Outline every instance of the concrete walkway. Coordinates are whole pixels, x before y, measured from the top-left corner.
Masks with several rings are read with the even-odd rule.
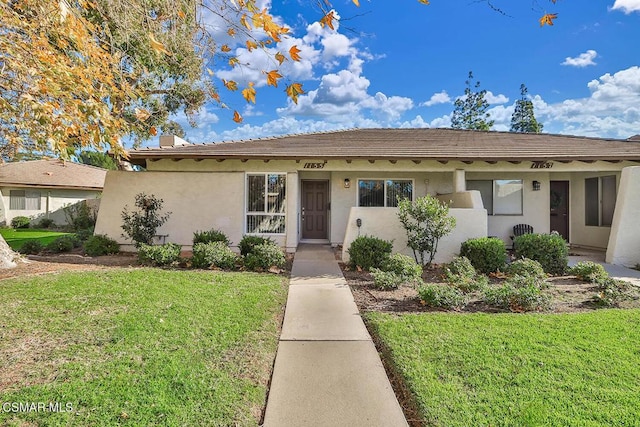
[[[292,269],[287,305],[266,408],[264,427],[311,426],[334,426],[367,427],[380,426],[391,427],[408,425],[387,377],[377,352],[360,316],[352,294],[335,259],[333,251],[329,246],[301,245],[297,250]]]

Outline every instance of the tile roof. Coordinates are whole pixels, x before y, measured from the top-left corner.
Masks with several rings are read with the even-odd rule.
[[[253,159],[386,159],[486,161],[544,161],[548,160],[567,161],[580,160],[584,161],[605,160],[615,161],[626,160],[640,161],[640,142],[626,140],[543,134],[526,134],[520,133],[427,128],[423,129],[359,129],[310,134],[291,135],[254,140],[225,142],[212,144],[194,144],[172,147],[138,149],[129,152],[132,163],[143,164],[146,160],[167,158],[178,159],[203,159],[207,158],[228,159],[232,158]]]
[[[84,189],[92,189],[99,190],[103,188],[107,170],[101,168],[70,162],[63,162],[59,160],[46,160],[41,160],[14,162],[0,165],[0,185],[7,186],[29,186],[51,188]]]

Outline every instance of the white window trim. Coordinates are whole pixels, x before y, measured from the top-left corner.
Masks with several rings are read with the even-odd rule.
[[[266,236],[285,236],[287,232],[286,220],[288,215],[287,208],[288,188],[288,174],[285,172],[257,172],[245,172],[244,181],[244,201],[243,230],[243,234],[247,235]],[[264,175],[265,179],[265,189],[267,188],[268,182],[267,184],[268,175],[283,175],[285,178],[285,205],[284,213],[280,213],[274,214],[266,212],[262,213],[254,212],[248,212],[248,176]],[[260,233],[248,232],[247,225],[247,216],[252,215],[257,215],[259,214],[277,216],[281,216],[285,218],[285,231],[282,233]],[[265,201],[265,207],[266,205],[266,199]]]
[[[469,179],[465,181],[490,181],[492,184],[492,195],[491,193],[492,201],[492,213],[487,216],[507,217],[512,216],[512,217],[519,216],[524,216],[525,180],[521,178],[496,178],[494,179]],[[510,214],[495,213],[495,181],[522,181],[522,187],[521,192],[522,196],[520,202],[520,213]]]
[[[410,181],[412,186],[412,193],[411,202],[415,201],[416,194],[415,179],[413,178],[399,178],[397,177],[391,178],[369,177],[363,178],[356,178],[356,184],[357,188],[355,202],[355,207],[367,207],[359,205],[360,197],[360,181],[373,181],[382,180],[384,183],[384,200],[385,206],[377,206],[377,208],[388,208],[397,209],[397,207],[390,207],[386,206],[387,196],[387,188],[386,181]]]

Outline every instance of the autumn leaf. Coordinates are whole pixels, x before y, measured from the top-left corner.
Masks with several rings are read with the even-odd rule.
[[[352,0],[354,4],[358,7],[360,6],[359,1],[360,0]]]
[[[248,23],[247,15],[245,14],[241,16],[240,22],[243,26],[249,30],[251,30],[251,26],[249,22]]]
[[[247,40],[246,43],[248,51],[251,52],[252,50],[257,48],[258,46],[255,42],[251,40]]]
[[[282,53],[278,52],[275,55],[275,59],[279,62],[280,66],[287,59]]]
[[[178,17],[182,19],[183,19],[187,16],[186,15],[183,11],[179,10],[177,13]]]
[[[231,48],[226,44],[221,46],[221,51],[226,53],[227,52],[231,51]]]
[[[299,55],[300,51],[301,52],[297,47],[297,45],[293,45],[289,50],[289,54],[292,60],[296,61],[300,61],[301,59],[301,57]]]
[[[229,28],[227,32],[228,35],[232,37],[234,37],[236,33],[236,30],[233,28]]]
[[[154,50],[159,53],[162,53],[166,55],[171,56],[171,54],[165,47],[162,43],[156,40],[153,34],[149,34],[150,43],[153,50]]]
[[[541,17],[539,21],[541,26],[547,25],[552,26],[554,25],[553,20],[557,19],[557,13],[552,13],[554,14],[546,14]]]
[[[430,4],[429,1],[430,0],[418,0],[419,2],[423,4],[428,5]]]
[[[157,128],[154,126],[152,126],[149,130],[150,135],[155,136],[156,136],[158,132],[157,133]]]
[[[303,94],[305,93],[300,83],[293,83],[287,87],[285,91],[288,96],[293,100],[293,102],[297,104],[298,100],[298,95]]]
[[[230,58],[228,62],[231,67],[234,67],[239,64],[239,59],[235,57],[231,58]]]
[[[214,72],[209,68],[206,69],[206,70],[209,75],[209,76],[213,76],[214,74]]]
[[[319,22],[322,28],[323,27],[327,26],[331,29],[334,30],[333,20],[335,19],[334,11],[330,11],[330,12],[326,14],[323,18],[321,18]]]
[[[248,82],[248,87],[242,90],[242,95],[245,99],[247,102],[251,102],[256,103],[255,97],[256,95],[256,91],[254,87],[253,88],[254,84],[253,82]]]
[[[144,121],[148,119],[151,115],[151,114],[148,110],[139,108],[134,108],[134,113],[136,117],[139,121]]]
[[[271,85],[272,86],[277,87],[277,80],[283,77],[277,70],[271,70],[273,71],[266,72],[262,72],[267,75],[267,85]]]
[[[226,88],[231,91],[235,91],[238,89],[237,84],[235,81],[228,81],[223,79],[223,83]]]
[[[234,112],[233,121],[237,123],[241,123],[243,121],[243,117],[236,111],[234,109]]]

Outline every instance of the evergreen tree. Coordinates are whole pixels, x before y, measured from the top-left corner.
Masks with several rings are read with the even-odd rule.
[[[456,99],[454,103],[454,109],[452,117],[452,128],[457,129],[482,130],[487,131],[491,129],[494,123],[488,112],[489,104],[485,98],[487,90],[479,90],[480,86],[479,80],[472,86],[473,74],[470,70],[467,82],[465,81],[466,86],[463,97]]]
[[[79,162],[83,164],[88,165],[94,166],[102,168],[109,170],[117,170],[117,164],[115,160],[110,156],[107,153],[95,151],[81,151],[77,157]]]
[[[534,114],[534,107],[532,101],[527,96],[528,91],[525,85],[521,84],[520,91],[521,89],[521,99],[516,101],[514,112],[511,119],[511,125],[510,132],[529,133],[540,133],[543,129],[543,124],[537,121]]]

